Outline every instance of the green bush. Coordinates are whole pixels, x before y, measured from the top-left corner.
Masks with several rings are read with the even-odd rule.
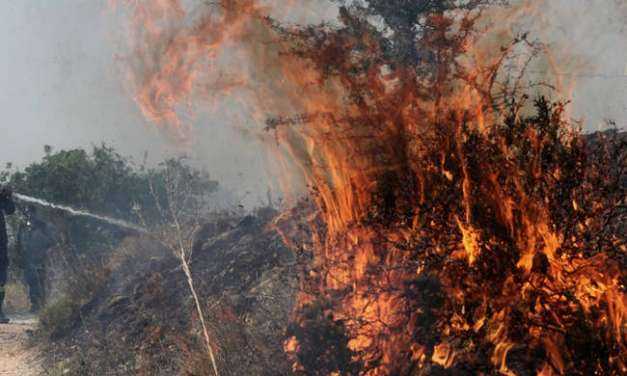
[[[51,147],[45,146],[45,157],[39,162],[35,162],[20,170],[15,170],[10,163],[0,173],[0,184],[9,184],[17,192],[72,207],[133,222],[139,222],[138,212],[147,226],[162,225],[168,221],[167,214],[159,209],[170,207],[168,200],[178,199],[167,194],[168,177],[175,175],[184,177],[194,197],[204,199],[216,191],[219,184],[210,178],[207,172],[192,167],[184,158],[175,158],[169,159],[154,167],[134,164],[132,160],[122,156],[112,148],[104,144],[88,150],[80,149],[53,151]],[[64,242],[80,254],[85,254],[109,250],[115,247],[123,236],[118,229],[90,219],[67,216],[61,212],[55,212],[54,217],[62,232]],[[173,206],[198,205],[187,200]]]

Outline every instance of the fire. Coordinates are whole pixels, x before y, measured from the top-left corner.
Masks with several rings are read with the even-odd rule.
[[[608,224],[624,204],[624,190],[614,172],[605,175],[598,168],[611,163],[610,157],[592,154],[583,137],[568,124],[564,105],[540,99],[532,103],[524,95],[524,67],[540,50],[522,36],[514,37],[505,32],[511,19],[534,10],[527,6],[493,13],[503,22],[485,22],[483,8],[421,14],[425,31],[418,42],[427,58],[418,63],[390,55],[375,28],[345,11],[339,12],[343,26],[318,29],[281,25],[267,17],[274,4],[262,6],[253,1],[224,1],[193,18],[178,1],[134,2],[137,47],[132,58],[137,101],[147,118],[187,136],[191,130],[179,113],[197,96],[206,98],[207,90],[234,98],[251,117],[263,123],[279,142],[268,145],[285,166],[294,165],[310,190],[307,197],[279,218],[276,225],[306,261],[294,322],[296,333],[286,341],[285,349],[296,357],[294,371],[307,373],[385,375],[442,369],[514,375],[534,373],[539,375],[627,373],[625,287],[621,261],[626,250],[619,226]],[[324,351],[308,334],[314,316],[338,339]],[[220,57],[227,51],[240,60],[238,66],[221,66]],[[219,77],[238,77],[232,81],[219,81]],[[527,47],[535,51],[526,55],[519,53]],[[295,231],[297,221],[306,225]]]

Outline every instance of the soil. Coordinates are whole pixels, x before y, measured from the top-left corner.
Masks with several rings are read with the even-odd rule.
[[[40,361],[41,357],[37,348],[31,344],[29,340],[32,332],[35,328],[37,323],[35,318],[31,316],[12,316],[10,324],[0,324],[0,376],[31,376],[43,374]]]

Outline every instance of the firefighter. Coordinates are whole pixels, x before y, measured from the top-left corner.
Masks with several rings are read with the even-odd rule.
[[[7,281],[8,265],[8,241],[6,225],[4,214],[10,215],[15,212],[15,206],[12,199],[12,190],[8,187],[0,187],[0,323],[8,323],[9,319],[4,314],[2,308],[5,296],[5,285]]]
[[[17,237],[18,243],[24,263],[24,273],[25,281],[29,289],[29,297],[31,305],[31,312],[36,313],[45,305],[46,291],[46,261],[48,250],[56,244],[54,234],[54,229],[40,218],[37,213],[36,207],[32,206],[28,206],[23,210],[27,221],[19,226]]]

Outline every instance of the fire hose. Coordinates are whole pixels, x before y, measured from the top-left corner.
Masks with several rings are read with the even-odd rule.
[[[119,227],[135,231],[141,233],[148,233],[147,230],[135,224],[122,220],[92,213],[86,211],[73,208],[69,206],[61,205],[52,203],[45,200],[41,199],[18,193],[13,193],[12,196],[16,199],[20,201],[45,207],[64,211],[72,215],[86,217],[98,220]]]

